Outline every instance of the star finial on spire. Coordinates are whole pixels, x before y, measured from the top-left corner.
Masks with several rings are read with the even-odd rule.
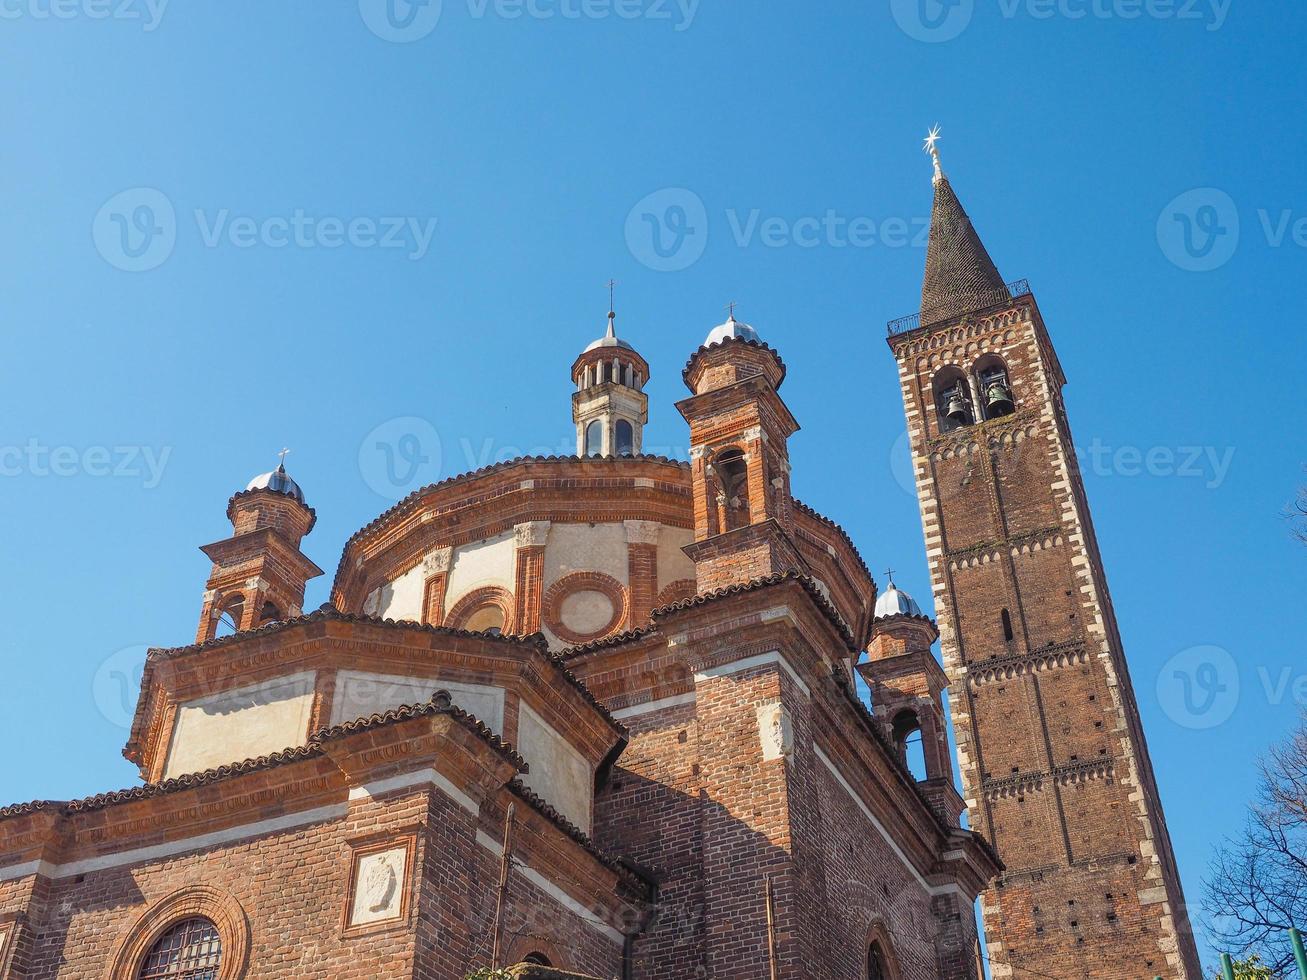
[[[277,454],[279,457],[279,466],[278,468],[284,471],[284,458],[292,452],[287,448],[282,448],[284,449]]]
[[[924,140],[923,150],[931,156],[934,167],[934,175],[933,180],[938,181],[944,177],[939,152],[937,144],[941,137],[941,127],[935,123]]]

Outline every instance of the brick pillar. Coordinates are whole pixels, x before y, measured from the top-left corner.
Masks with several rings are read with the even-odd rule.
[[[628,520],[624,522],[628,547],[628,568],[629,614],[627,628],[639,628],[650,622],[659,587],[657,567],[657,543],[661,525],[651,521]]]
[[[723,667],[696,674],[696,698],[703,801],[704,873],[703,910],[709,977],[768,977],[768,940],[764,883],[770,875],[774,896],[777,976],[788,978],[810,977],[800,941],[801,898],[793,858],[788,767],[793,756],[795,742],[788,679],[782,679],[782,668],[774,663],[735,672]]]
[[[444,621],[446,594],[453,553],[452,547],[444,547],[432,552],[424,558],[423,567],[425,577],[423,612],[423,622],[430,625],[442,625]]]
[[[544,558],[550,522],[546,521],[520,523],[515,526],[516,551],[514,596],[515,602],[515,632],[523,635],[538,632],[541,627],[541,609],[543,593]]]

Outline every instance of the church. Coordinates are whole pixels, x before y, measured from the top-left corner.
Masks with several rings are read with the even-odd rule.
[[[1065,377],[1029,285],[1001,278],[944,172],[932,136],[934,201],[920,313],[888,325],[908,425],[937,621],[890,581],[881,590],[845,530],[792,495],[789,441],[800,426],[782,391],[788,370],[803,371],[802,350],[787,365],[759,331],[732,317],[709,331],[683,367],[689,461],[642,454],[650,364],[609,324],[570,366],[576,456],[518,458],[422,488],[378,516],[345,541],[326,605],[304,611],[305,583],[324,573],[300,548],[316,522],[311,495],[280,465],[229,498],[230,533],[201,549],[212,563],[193,644],[149,650],[125,757],[140,769],[140,784],[76,800],[18,803],[0,808],[0,979],[462,978],[492,968],[514,977],[948,980],[1013,977],[1200,980],[1201,970],[1061,396]]]

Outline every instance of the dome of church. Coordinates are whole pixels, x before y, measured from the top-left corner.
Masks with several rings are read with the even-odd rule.
[[[760,342],[761,338],[755,329],[750,325],[737,321],[732,314],[726,322],[714,328],[705,339],[703,346],[708,346],[730,339],[736,339],[755,342]]]
[[[628,342],[616,336],[613,321],[615,316],[610,313],[608,327],[606,335],[594,341],[585,348],[584,353],[603,348],[616,348],[630,350],[635,350]]]
[[[265,489],[291,497],[301,504],[305,503],[305,499],[302,489],[289,475],[282,464],[273,471],[259,475],[252,479],[246,487],[246,491]]]
[[[922,611],[914,599],[908,594],[898,589],[891,579],[888,583],[886,590],[880,594],[875,605],[874,614],[875,618],[879,618],[900,615],[919,617],[923,615]]]

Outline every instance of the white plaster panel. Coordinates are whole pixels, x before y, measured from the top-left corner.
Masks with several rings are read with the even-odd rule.
[[[696,580],[695,565],[681,549],[692,542],[694,538],[694,530],[665,526],[660,531],[657,548],[658,580],[660,590],[676,580]]]
[[[177,712],[165,778],[201,771],[302,745],[306,742],[314,695],[315,673],[306,672],[215,695],[182,705]]]
[[[455,705],[474,715],[495,733],[503,734],[504,691],[497,687],[464,683],[433,677],[420,678],[355,671],[340,671],[337,675],[330,723],[334,725],[363,718],[405,705],[419,704],[430,700],[438,689],[449,690]]]
[[[499,586],[511,592],[514,588],[516,549],[514,532],[510,531],[499,536],[459,547],[455,551],[446,592],[445,609],[450,610],[467,592],[486,586]]]
[[[578,633],[590,633],[600,630],[610,622],[614,615],[613,603],[606,594],[594,591],[583,591],[574,593],[566,597],[561,605],[560,616],[564,625],[569,629]]]
[[[587,834],[591,831],[591,809],[593,789],[593,772],[584,757],[525,703],[520,703],[517,749],[529,765],[530,772],[522,778],[523,783]]]
[[[556,524],[552,526],[545,554],[544,571],[544,585],[546,589],[565,575],[578,571],[594,571],[612,576],[624,586],[628,584],[629,560],[625,529],[622,523],[602,524]]]
[[[365,609],[368,614],[383,618],[422,622],[426,575],[421,563],[373,592]]]

